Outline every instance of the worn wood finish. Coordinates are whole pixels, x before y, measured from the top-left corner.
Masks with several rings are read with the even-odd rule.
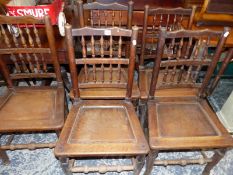
[[[158,34],[159,28],[164,27],[168,31],[172,31],[182,29],[190,29],[193,23],[193,20],[196,8],[195,6],[191,9],[187,9],[179,7],[180,8],[151,8],[147,5],[146,4],[144,11],[144,19],[143,26],[141,47],[140,58],[140,66],[144,66],[144,60],[149,58],[153,58],[155,57]],[[183,24],[183,20],[189,21],[186,25],[185,27]]]
[[[133,6],[133,2],[131,1],[128,2],[128,5],[124,5],[116,2],[112,3],[105,3],[95,2],[83,4],[84,3],[80,0],[77,3],[78,14],[79,16],[80,27],[90,26],[93,27],[111,27],[115,26],[120,27],[124,27],[130,29],[132,28]]]
[[[148,111],[149,144],[153,154],[148,158],[148,162],[146,174],[149,174],[153,165],[171,165],[178,164],[183,165],[196,163],[201,164],[208,163],[203,174],[208,174],[213,166],[223,157],[216,154],[211,158],[207,158],[203,153],[203,159],[171,160],[154,161],[153,152],[164,150],[164,151],[189,150],[225,149],[233,146],[233,139],[218,119],[216,115],[208,103],[205,98],[209,81],[218,61],[227,36],[228,29],[226,27],[224,32],[202,31],[186,31],[184,30],[172,32],[166,32],[165,29],[160,31],[158,45],[157,55],[152,73],[152,78],[149,92]],[[168,38],[174,47],[178,41],[177,49],[172,51],[176,56],[168,57],[168,59],[162,59],[163,52]],[[209,56],[207,50],[209,41],[211,37],[218,37],[219,41],[214,54]],[[204,65],[207,71],[204,77],[203,81],[197,81],[198,73]],[[186,37],[189,38],[187,45],[183,44]],[[206,59],[211,59],[211,62],[205,62]],[[182,52],[182,46],[186,49]],[[162,81],[158,79],[162,76]],[[189,41],[192,37],[192,42]]]
[[[109,99],[114,98],[123,99],[125,96],[125,94],[135,99],[139,97],[139,90],[137,86],[137,83],[133,80],[135,56],[134,57],[137,35],[137,30],[135,26],[132,31],[130,30],[119,28],[108,28],[104,29],[100,28],[91,28],[87,27],[78,29],[73,29],[72,32],[69,26],[67,28],[67,32],[74,36],[79,37],[81,42],[82,54],[80,58],[75,58],[72,50],[73,44],[72,39],[67,37],[67,44],[71,60],[73,65],[72,66],[71,74],[76,80],[79,79],[79,83],[74,82],[73,86],[74,90],[70,94],[71,97],[78,98],[77,93],[80,97],[88,99],[98,99],[102,98]],[[123,54],[122,49],[125,45],[122,41],[127,41],[130,45],[130,53],[129,57]],[[75,67],[75,64],[82,66],[81,70],[78,75],[74,72],[78,72]],[[76,92],[78,87],[76,85],[80,87],[79,92]],[[130,89],[133,87],[133,90]]]
[[[144,13],[144,19],[142,35],[142,42],[140,54],[139,67],[139,86],[141,97],[141,99],[147,99],[149,90],[149,85],[151,81],[151,73],[152,73],[151,69],[146,68],[145,63],[145,59],[152,59],[156,58],[156,51],[158,48],[158,36],[159,28],[163,27],[168,31],[173,31],[185,28],[186,29],[190,29],[193,23],[193,20],[196,8],[195,5],[192,9],[178,8],[150,8],[149,6],[145,6]],[[167,58],[170,50],[174,49],[175,45],[171,44],[166,50],[163,55],[164,58]],[[189,21],[183,26],[183,21]]]
[[[7,83],[8,88],[4,94],[0,98],[0,133],[4,134],[32,132],[54,131],[59,132],[63,126],[64,120],[64,91],[60,71],[60,66],[58,62],[52,25],[48,16],[43,19],[39,20],[31,16],[17,17],[0,16],[0,33],[1,37],[0,52],[0,69]],[[0,151],[4,150],[51,148],[55,146],[55,143],[42,143],[38,144],[34,143],[15,145],[11,143],[13,139],[13,135],[12,134],[6,145],[0,145]],[[54,78],[57,82],[57,86],[52,87],[46,86],[35,86],[35,80],[42,80],[45,78]],[[46,26],[40,29],[45,31],[47,37],[40,38],[39,32],[35,25],[40,24]],[[44,55],[45,53],[50,55],[53,65],[48,65],[44,59]],[[14,85],[21,81],[26,81],[29,86],[19,87]],[[41,44],[43,39],[47,39],[49,47],[44,48]],[[8,65],[5,58],[11,59],[14,65]],[[5,24],[10,25],[11,29],[10,32]],[[1,156],[5,157],[4,152]],[[12,30],[14,26],[16,30]]]
[[[148,146],[133,105],[130,100],[132,96],[133,80],[135,57],[136,51],[135,51],[138,27],[133,27],[133,30],[118,28],[107,28],[103,29],[89,28],[72,29],[71,25],[66,25],[66,40],[68,48],[68,55],[70,67],[74,99],[74,103],[67,118],[65,125],[61,133],[58,143],[55,148],[55,155],[61,158],[66,158],[69,160],[63,163],[63,168],[65,172],[98,172],[103,173],[115,171],[119,172],[124,171],[134,171],[135,174],[139,174],[144,164],[144,157],[148,151]],[[103,157],[111,157],[128,156],[134,159],[131,165],[124,165],[78,166],[74,166],[74,161],[71,159],[77,159],[84,157],[92,159],[94,157],[100,158]],[[121,95],[121,100],[86,100],[86,96],[83,96],[83,89],[92,89],[96,95],[95,99],[99,99],[100,95],[107,90],[110,95],[113,91],[118,92],[114,95]],[[114,56],[113,51],[113,39],[117,41],[119,47],[122,45],[122,41],[126,36],[131,44],[129,57],[122,56],[120,47],[117,49],[118,53]],[[73,36],[81,37],[82,54],[81,58],[75,58],[73,46]],[[83,67],[78,75],[76,64]],[[96,52],[95,44],[99,41],[99,52]],[[91,41],[90,46],[91,50],[87,50],[87,41]],[[107,47],[103,44],[106,39],[110,40]],[[117,96],[108,96],[108,99],[120,98]],[[106,55],[104,51],[108,51],[111,55]],[[91,39],[86,40],[87,36]]]
[[[218,72],[218,73],[215,78],[210,87],[208,94],[211,94],[216,87],[220,79],[227,67],[231,60],[232,60],[233,56],[233,48],[230,48],[228,52],[226,57],[222,63],[222,64],[219,71]]]
[[[230,26],[228,25],[232,26],[233,24],[233,2],[230,0],[224,0],[219,3],[218,1],[214,0],[205,0],[201,10],[199,13],[195,14],[195,20],[196,20],[198,25],[215,25]]]

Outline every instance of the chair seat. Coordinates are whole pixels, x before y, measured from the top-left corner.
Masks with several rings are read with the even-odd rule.
[[[164,102],[158,102],[152,101],[148,103],[149,131],[149,137],[150,147],[153,149],[163,150],[172,149],[191,149],[195,148],[199,149],[210,148],[219,148],[231,146],[233,145],[233,140],[221,123],[219,121],[216,115],[208,104],[205,100],[200,101],[196,100],[184,101],[182,99],[173,100]]]
[[[117,88],[108,87],[106,88],[97,87],[95,88],[80,88],[80,94],[81,98],[88,99],[122,99],[125,97],[126,93],[126,88],[121,88],[123,89]],[[134,79],[133,83],[132,94],[132,98],[134,99],[138,99],[140,96],[140,92],[136,81]],[[121,82],[127,84],[127,80],[128,74],[127,69],[122,69],[121,78]],[[80,84],[85,82],[85,78],[84,69],[81,69],[80,73],[78,79],[79,77]],[[96,80],[100,82],[101,82],[102,77],[102,73],[100,69],[97,69],[96,76]],[[112,74],[113,82],[116,82],[118,78],[118,73],[115,68]],[[107,80],[109,80],[110,79],[109,74],[110,76],[109,70],[105,70],[104,78]],[[93,79],[93,73],[90,71],[88,75],[88,79]],[[71,89],[70,96],[73,100],[74,97],[73,92]]]
[[[64,90],[62,87],[56,88],[58,87],[15,87],[14,89],[15,91],[8,90],[0,99],[0,132],[10,132],[31,131],[58,130],[62,128],[64,121]]]
[[[198,92],[198,88],[172,88],[170,89],[165,90],[167,91],[161,90],[156,90],[154,96],[157,97],[174,97],[181,96],[190,98],[191,97],[196,97],[196,96]],[[141,99],[147,99],[149,94],[150,85],[152,76],[152,69],[147,69],[143,68],[139,70],[139,87],[140,91]],[[158,79],[158,85],[162,84],[163,78],[164,73],[160,73]]]
[[[58,142],[55,149],[55,155],[58,156],[77,157],[78,156],[103,156],[114,155],[118,156],[123,155],[135,155],[144,154],[148,153],[149,149],[141,127],[133,106],[130,102],[128,102],[121,100],[85,100],[73,106],[67,118],[66,122],[62,131]]]

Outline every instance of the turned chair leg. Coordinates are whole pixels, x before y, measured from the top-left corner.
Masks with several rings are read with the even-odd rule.
[[[135,163],[134,168],[134,175],[139,175],[144,165],[145,160],[145,156],[137,156],[134,163]]]
[[[0,160],[1,158],[4,165],[9,165],[10,163],[9,157],[8,156],[5,150],[0,149]]]
[[[154,162],[156,158],[158,155],[158,151],[155,151],[151,150],[148,155],[146,161],[146,169],[144,175],[149,175],[151,172],[153,168]]]
[[[60,161],[62,169],[65,174],[66,175],[72,175],[72,173],[69,169],[69,158],[60,158]]]
[[[203,171],[202,175],[209,175],[211,170],[212,170],[212,169],[224,156],[226,152],[226,149],[222,149],[224,150],[216,150],[212,158],[212,161],[208,163],[207,164]]]

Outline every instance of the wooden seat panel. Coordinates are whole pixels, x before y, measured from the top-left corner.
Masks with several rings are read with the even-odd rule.
[[[56,147],[55,152],[57,156],[69,155],[70,156],[79,156],[112,155],[122,155],[145,154],[149,151],[146,140],[144,136],[134,109],[133,105],[124,101],[116,101],[100,100],[92,101],[86,100],[88,101],[83,101],[77,105],[73,106],[61,134],[60,139]]]
[[[218,135],[217,131],[216,131],[212,125],[208,120],[208,115],[200,105],[199,103],[185,103],[179,102],[177,103],[162,103],[156,104],[157,112],[156,116],[157,115],[159,134],[162,137],[185,137],[206,136],[211,136]],[[195,125],[192,125],[193,122],[195,122]]]
[[[150,147],[158,149],[180,149],[203,148],[207,148],[211,143],[212,148],[215,147],[222,147],[232,145],[232,139],[217,118],[216,114],[212,110],[205,100],[199,101],[188,102],[180,101],[162,102],[156,103],[155,101],[148,104],[149,115],[150,141]],[[208,139],[208,142],[205,141]]]
[[[63,117],[59,118],[56,116],[63,116],[56,113],[62,113],[63,107],[58,105],[59,101],[64,103],[64,96],[63,91],[62,93],[63,88],[54,88],[48,87],[42,88],[22,88],[18,87],[20,88],[15,88],[15,91],[9,91],[6,95],[5,100],[2,100],[0,106],[1,106],[0,115],[1,122],[0,123],[0,131],[4,131],[7,132],[11,131],[30,130],[44,130],[57,129],[61,128],[64,122]]]

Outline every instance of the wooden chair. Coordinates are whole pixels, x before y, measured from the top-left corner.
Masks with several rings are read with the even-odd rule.
[[[109,4],[97,2],[87,3],[83,4],[83,1],[79,0],[77,2],[77,7],[79,19],[80,27],[82,27],[89,26],[98,28],[102,27],[106,28],[107,27],[115,27],[113,26],[131,29],[132,28],[133,8],[133,2],[131,1],[128,2],[128,6],[126,5],[120,4],[116,2],[114,3],[107,3]]]
[[[222,0],[221,3],[217,0],[205,0],[200,12],[196,13],[195,16],[195,20],[197,21],[197,25],[214,25],[229,26],[233,26],[233,1],[231,0]]]
[[[77,1],[77,6],[80,22],[80,27],[90,26],[95,28],[118,27],[132,29],[132,23],[133,3],[134,2],[130,1],[128,6],[116,3],[104,4],[97,2],[83,4],[81,0]],[[123,99],[125,96],[126,89],[122,88],[123,89],[115,88],[103,88],[97,87],[99,88],[85,89],[80,90],[80,94],[82,98],[91,99],[105,99],[112,98]],[[123,56],[128,57],[129,56],[130,44],[128,38],[123,38],[121,41],[121,48],[118,52],[116,47],[118,44],[117,42],[116,44],[114,39],[112,40],[113,44],[112,47],[114,56],[119,57]],[[83,42],[77,38],[73,38],[76,43],[75,45],[80,48],[74,50],[80,54],[78,55],[83,55],[83,44],[85,45],[86,53],[86,57],[92,57],[92,44],[91,38],[86,38],[85,43],[81,43]],[[137,100],[140,96],[139,87],[138,89],[136,79],[133,84],[133,88],[132,99]],[[96,40],[94,44],[95,49],[100,51],[100,40]],[[85,77],[84,70],[81,70],[79,75],[81,81]],[[109,47],[109,42],[104,40],[104,47]],[[105,52],[104,57],[111,57],[109,52]],[[71,90],[70,95],[71,99],[75,98]],[[113,72],[113,76],[117,76],[115,72]]]
[[[183,30],[171,32],[166,32],[165,29],[160,31],[158,44],[158,48],[153,71],[149,94],[148,107],[149,143],[151,150],[148,156],[145,175],[150,173],[154,165],[174,165],[201,164],[207,164],[203,172],[204,175],[209,174],[212,167],[218,163],[224,155],[227,149],[233,146],[233,139],[220,122],[212,109],[209,105],[205,97],[209,82],[220,56],[221,51],[229,33],[229,29],[225,28],[224,32],[219,32],[207,30],[193,31]],[[155,160],[159,151],[174,151],[183,150],[185,151],[200,150],[203,156],[197,159]],[[209,43],[212,38],[220,38],[214,54],[208,53]],[[172,49],[167,59],[161,59],[164,52],[165,44]],[[214,149],[215,154],[210,158],[202,151]],[[203,79],[199,78],[201,70],[207,70]],[[184,41],[188,41],[186,45]]]
[[[191,27],[193,23],[193,19],[195,12],[196,8],[194,5],[192,9],[176,8],[170,8],[172,9],[164,8],[154,8],[156,9],[151,8],[150,9],[148,5],[146,5],[144,11],[144,21],[142,37],[142,43],[140,56],[139,69],[139,87],[141,95],[141,99],[145,100],[148,96],[149,92],[149,85],[151,81],[151,77],[152,69],[147,67],[145,63],[145,60],[151,59],[156,57],[156,52],[159,28],[164,27],[168,31],[172,31],[182,29],[191,29]],[[167,53],[165,53],[163,57],[167,58]],[[169,52],[169,48],[166,48],[166,52]]]
[[[148,146],[133,106],[130,101],[132,92],[135,57],[135,51],[137,35],[137,27],[133,27],[133,31],[116,27],[103,29],[88,28],[72,29],[70,25],[66,25],[66,40],[68,48],[69,60],[72,82],[74,97],[74,102],[66,121],[55,149],[55,155],[60,158],[64,170],[68,175],[72,172],[97,172],[104,173],[110,171],[133,171],[138,175],[143,165],[144,156],[148,153]],[[82,88],[90,89],[103,88],[113,88],[126,88],[123,100],[85,100],[82,96]],[[121,157],[128,156],[132,158],[132,164],[126,165],[112,165],[108,166],[104,165],[98,166],[74,166],[74,159],[87,158],[93,158],[112,157],[110,156]],[[83,44],[86,38],[91,37],[93,45],[98,39],[101,42],[100,51],[93,49],[93,58],[86,58],[85,50],[82,59],[75,59],[73,44],[73,36],[81,37]],[[114,39],[119,41],[118,49],[121,47],[121,40],[125,37],[130,38],[131,42],[130,53],[130,58],[122,58],[121,55],[115,56],[112,49],[112,40]],[[76,64],[83,65],[85,77],[81,77],[77,76]],[[109,40],[109,47],[106,51],[103,45],[104,40]],[[104,57],[106,52],[110,52],[111,57],[108,58]],[[96,94],[103,92],[97,90]]]
[[[38,19],[31,16],[18,17],[0,16],[0,69],[8,85],[8,89],[0,98],[0,134],[12,134],[5,145],[0,145],[0,155],[4,162],[8,164],[9,160],[4,150],[28,149],[49,148],[55,147],[55,143],[42,143],[38,144],[34,143],[24,144],[11,144],[15,133],[54,131],[59,133],[63,126],[64,120],[64,92],[63,85],[60,73],[60,68],[57,57],[57,53],[55,47],[55,39],[53,33],[53,29],[49,17],[47,16],[43,19]],[[48,78],[52,78],[56,80],[57,84],[56,86],[34,86],[37,81]],[[14,86],[15,82],[20,82],[22,81],[34,85],[32,86]],[[48,65],[45,59],[45,55],[50,55],[52,65]],[[45,25],[38,30],[35,25]],[[53,66],[53,70],[49,68]]]

